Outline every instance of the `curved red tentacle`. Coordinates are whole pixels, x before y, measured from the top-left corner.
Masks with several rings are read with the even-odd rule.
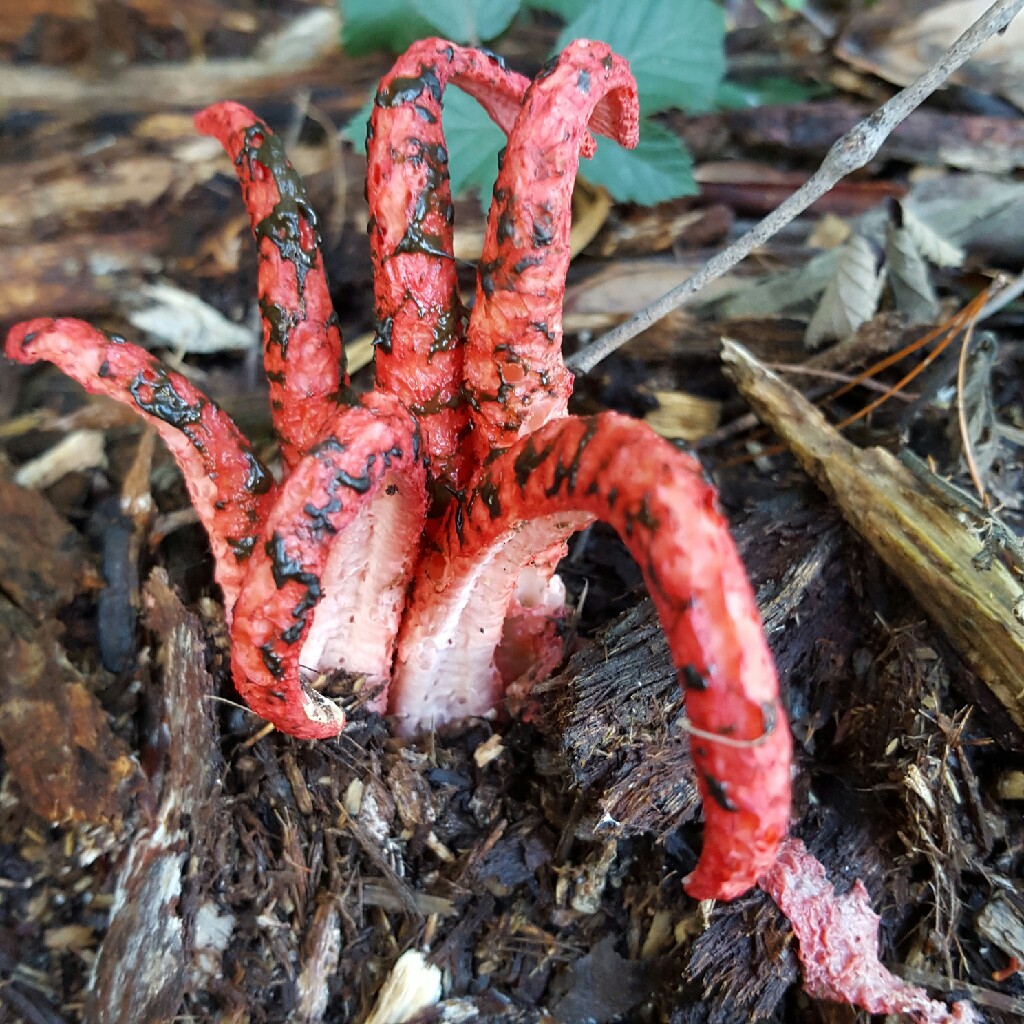
[[[773,666],[747,576],[699,464],[634,420],[610,413],[588,418],[569,417],[554,421],[495,458],[478,477],[469,496],[448,512],[433,551],[426,552],[400,638],[391,706],[408,730],[452,714],[461,702],[476,711],[474,690],[482,681],[490,701],[501,686],[491,660],[519,571],[533,556],[598,517],[614,526],[638,562],[666,633],[695,727],[712,736],[695,735],[691,746],[705,806],[706,848],[685,887],[696,898],[731,898],[747,890],[770,865],[787,830],[789,817],[791,740]]]
[[[188,381],[141,348],[115,336],[110,337],[81,320],[65,319],[37,319],[14,326],[7,337],[6,355],[21,364],[44,360],[52,362],[92,394],[105,395],[128,406],[155,427],[182,471],[194,507],[208,535],[215,562],[216,578],[224,593],[226,611],[230,619],[250,557],[273,497],[272,479],[232,420]]]
[[[529,80],[506,69],[498,57],[436,39],[416,42],[381,80],[368,130],[367,197],[371,212],[369,229],[376,295],[376,379],[378,389],[397,396],[419,417],[433,478],[447,482],[454,490],[469,477],[458,454],[469,421],[462,397],[464,324],[453,254],[452,210],[446,149],[441,120],[441,101],[444,88],[452,81],[477,99],[506,134],[511,129]]]
[[[234,163],[258,247],[258,289],[263,328],[265,369],[269,383],[273,420],[286,464],[291,468],[308,448],[337,405],[340,389],[347,385],[341,332],[331,301],[323,265],[317,219],[300,178],[285,155],[281,142],[257,116],[240,104],[225,101],[207,108],[195,116],[197,130],[218,139]]]
[[[495,189],[479,271],[475,306],[468,326],[465,375],[473,428],[472,444],[478,465],[495,448],[501,448],[565,412],[573,378],[562,362],[562,304],[570,255],[571,198],[581,150],[594,143],[589,130],[601,131],[628,148],[637,145],[639,116],[636,86],[627,63],[603,43],[579,40],[569,45],[530,86],[508,144]]]
[[[366,686],[381,688],[375,706],[386,703],[394,644],[409,582],[417,558],[426,509],[426,477],[416,422],[394,397],[372,394],[338,413],[281,487],[250,565],[232,624],[232,664],[236,687],[252,709],[292,736],[313,739],[336,735],[346,724],[342,709],[311,688],[303,678],[340,670],[365,677]]]

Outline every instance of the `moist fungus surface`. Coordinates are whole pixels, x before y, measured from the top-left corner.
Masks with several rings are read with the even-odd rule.
[[[706,812],[705,850],[686,887],[694,897],[731,898],[747,890],[771,865],[789,824],[791,738],[750,584],[700,466],[638,422],[611,413],[582,419],[567,414],[573,379],[562,361],[562,302],[569,259],[570,199],[580,157],[594,152],[593,131],[635,146],[639,115],[635,82],[625,61],[600,42],[574,41],[530,83],[490,55],[433,38],[413,45],[381,83],[368,130],[370,238],[375,281],[376,385],[360,397],[349,390],[341,336],[324,274],[317,220],[298,176],[268,126],[238,103],[218,103],[195,118],[200,131],[217,137],[234,163],[258,248],[264,359],[284,475],[277,484],[228,417],[188,382],[139,348],[75,320],[35,320],[12,329],[6,351],[16,361],[52,360],[84,386],[130,406],[155,426],[177,460],[210,541],[231,627],[233,681],[251,708],[290,734],[309,739],[333,737],[346,725],[342,709],[311,684],[336,672],[361,677],[405,733],[497,707],[507,686],[540,677],[561,660],[564,589],[554,570],[570,534],[599,519],[614,525],[639,565],[665,628],[695,726],[693,752]],[[508,137],[489,218],[473,308],[468,318],[459,298],[453,254],[452,208],[440,105],[449,81],[471,93]]]

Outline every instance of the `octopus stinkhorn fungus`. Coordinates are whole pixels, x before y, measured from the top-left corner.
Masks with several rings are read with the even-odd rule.
[[[594,148],[593,130],[634,146],[638,129],[637,89],[626,63],[601,42],[574,41],[530,83],[490,55],[434,39],[415,44],[382,81],[369,128],[367,189],[376,302],[376,387],[359,398],[348,389],[341,337],[329,298],[315,215],[278,141],[264,123],[238,104],[220,103],[197,115],[199,131],[216,136],[234,161],[258,246],[260,308],[273,418],[285,467],[277,484],[227,417],[185,380],[140,349],[75,320],[34,320],[11,330],[6,354],[19,362],[51,360],[90,391],[120,399],[154,424],[178,461],[210,541],[231,627],[233,680],[250,707],[288,733],[309,739],[335,736],[346,724],[342,711],[308,682],[339,670],[364,677],[406,732],[495,707],[512,675],[531,660],[550,665],[563,593],[553,571],[568,536],[598,518],[613,524],[636,557],[665,627],[695,727],[693,752],[706,809],[706,847],[686,886],[693,896],[731,898],[748,889],[770,867],[789,824],[791,739],[751,588],[700,466],[638,422],[611,413],[582,419],[566,413],[572,380],[561,358],[561,305],[569,256],[570,198],[579,158]],[[476,97],[509,138],[491,208],[473,309],[466,325],[452,258],[452,210],[439,103],[450,80]]]

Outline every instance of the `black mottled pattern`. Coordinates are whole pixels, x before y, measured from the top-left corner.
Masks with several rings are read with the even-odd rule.
[[[695,692],[703,692],[707,690],[709,685],[705,676],[692,664],[688,664],[683,667],[682,672],[683,681],[686,689]]]
[[[148,378],[145,372],[140,371],[129,385],[128,389],[139,408],[175,428],[183,431],[188,426],[201,423],[203,410],[206,403],[201,400],[193,404],[188,402],[175,390],[173,382],[165,371],[158,367],[153,367]],[[148,390],[149,398],[144,396]]]
[[[436,67],[432,65],[421,65],[419,75],[396,77],[386,86],[378,91],[375,98],[375,104],[382,108],[391,108],[416,101],[426,90],[437,104],[441,102],[443,87],[437,74]]]
[[[568,464],[563,464],[560,456],[556,465],[552,484],[545,493],[548,498],[553,498],[559,491],[564,483],[567,484],[567,492],[570,496],[575,493],[581,460],[588,445],[595,435],[598,427],[598,420],[594,417],[590,417],[585,420],[585,429],[578,442],[572,458]]]
[[[736,812],[738,808],[729,795],[728,790],[728,784],[705,772],[704,778],[709,796],[724,810],[728,812]]]

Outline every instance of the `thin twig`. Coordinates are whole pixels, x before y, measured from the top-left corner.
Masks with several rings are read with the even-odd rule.
[[[586,373],[628,341],[686,302],[695,294],[730,270],[756,248],[764,244],[847,175],[864,166],[876,155],[883,143],[902,121],[969,59],[984,42],[1005,28],[1024,5],[1024,0],[997,0],[925,73],[844,135],[832,146],[818,170],[805,184],[738,241],[708,261],[698,272],[626,321],[567,359],[567,366],[576,373]]]
[[[1012,280],[993,296],[975,319],[978,323],[992,316],[1014,301],[1024,293],[1024,273]]]
[[[764,362],[766,367],[776,373],[800,375],[813,377],[842,384],[851,384],[853,380],[851,375],[802,364]],[[872,379],[865,379],[857,383],[865,389],[880,392],[888,390],[886,385]],[[891,396],[908,403],[915,401],[918,395],[901,392]]]
[[[988,507],[989,501],[974,455],[967,415],[965,394],[967,358],[974,334],[974,320],[967,325],[958,359],[956,406],[962,446],[970,477],[983,506]]]

